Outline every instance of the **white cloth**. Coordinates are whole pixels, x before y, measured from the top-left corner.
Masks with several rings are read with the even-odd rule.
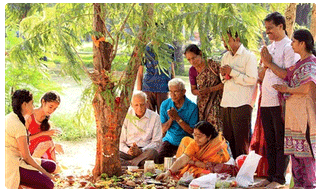
[[[193,179],[189,185],[189,189],[190,189],[192,185],[196,185],[197,186],[201,189],[215,189],[215,183],[216,183],[218,179],[217,176],[219,174],[215,173],[211,173],[207,174],[195,179]]]
[[[255,101],[256,93],[256,86],[258,74],[257,67],[257,62],[256,57],[241,44],[234,57],[229,50],[227,53],[225,53],[221,61],[221,66],[229,65],[232,69],[230,74],[231,78],[230,80],[223,80],[224,77],[220,76],[224,84],[224,88],[221,103],[221,107],[239,107],[245,105],[249,105],[253,107]]]
[[[119,147],[121,152],[127,153],[130,147],[135,143],[136,143],[138,147],[141,147],[143,151],[148,148],[152,148],[156,150],[158,149],[161,143],[162,137],[162,132],[161,128],[160,117],[157,113],[147,109],[143,117],[140,120],[135,114],[134,109],[130,106],[126,117],[123,124],[120,139],[120,145]]]
[[[300,58],[299,54],[295,54],[291,46],[291,41],[286,35],[286,37],[279,41],[275,41],[271,44],[267,46],[268,50],[272,57],[272,62],[280,67],[284,69],[293,66]],[[272,86],[272,85],[277,84],[285,84],[284,80],[283,80],[273,73],[271,69],[267,69],[262,83],[262,92],[261,107],[273,107],[278,106],[280,105],[278,95],[278,91],[275,90]]]
[[[256,170],[260,160],[262,156],[259,155],[254,152],[256,151],[250,151],[245,160],[238,173],[236,177],[236,182],[237,182],[239,186],[246,188],[254,182],[254,174]]]

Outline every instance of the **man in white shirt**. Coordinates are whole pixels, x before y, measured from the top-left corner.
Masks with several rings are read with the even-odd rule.
[[[223,39],[224,44],[228,51],[223,57],[221,61],[221,66],[220,73],[222,81],[224,84],[224,88],[221,103],[222,110],[223,130],[224,137],[229,141],[233,157],[236,158],[243,154],[248,154],[251,134],[251,120],[252,110],[256,96],[256,87],[258,74],[257,69],[257,61],[255,56],[243,46],[237,33],[232,37],[230,32],[228,32],[228,39]]]
[[[161,143],[162,137],[162,133],[160,119],[159,115],[155,112],[147,109],[147,96],[143,91],[138,91],[133,94],[131,105],[128,111],[127,115],[124,121],[120,138],[120,144],[119,146],[121,163],[123,166],[128,165],[143,167],[145,160],[152,160],[156,159],[158,154],[157,151]]]
[[[282,84],[286,83],[278,76],[280,76],[274,68],[275,67],[279,67],[284,69],[294,65],[299,58],[298,54],[295,54],[291,46],[291,41],[286,34],[286,26],[285,19],[279,12],[275,12],[268,15],[265,19],[265,27],[269,40],[273,41],[272,44],[263,47],[261,51],[261,60],[263,64],[263,69],[261,72],[264,76],[262,82],[261,116],[267,148],[267,156],[269,168],[268,169],[268,178],[257,184],[257,186],[262,187],[266,186],[268,188],[281,188],[285,182],[285,174],[289,159],[288,157],[284,155],[284,135],[285,133],[283,115],[281,106],[283,101],[282,101],[280,93],[272,87],[275,84]]]

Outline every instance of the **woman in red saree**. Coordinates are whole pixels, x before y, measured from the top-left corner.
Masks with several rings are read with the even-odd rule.
[[[35,157],[52,160],[56,162],[55,149],[58,152],[63,152],[60,144],[54,144],[51,137],[62,132],[58,129],[50,129],[50,125],[48,121],[52,113],[56,110],[60,103],[60,96],[54,92],[46,92],[41,99],[41,106],[33,111],[35,112],[31,116],[31,123],[27,126],[30,134],[30,141],[29,150],[33,157]]]
[[[195,126],[193,135],[194,139],[187,137],[183,138],[179,146],[176,157],[178,158],[170,168],[167,172],[163,173],[156,178],[158,180],[166,179],[169,175],[176,175],[180,178],[186,172],[192,173],[195,178],[199,177],[210,172],[207,168],[207,163],[223,163],[227,162],[230,158],[228,151],[228,146],[223,136],[215,130],[215,129],[209,122],[201,121]]]

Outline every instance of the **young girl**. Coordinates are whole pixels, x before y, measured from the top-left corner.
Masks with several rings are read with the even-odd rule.
[[[50,129],[49,119],[51,114],[56,110],[60,103],[60,97],[57,93],[53,92],[47,92],[42,96],[41,101],[41,106],[33,111],[35,112],[31,116],[31,122],[28,128],[30,135],[30,144],[29,148],[31,153],[33,157],[35,157],[52,160],[56,162],[56,158],[55,151],[60,153],[64,153],[60,144],[54,144],[52,140],[52,136],[62,133],[60,129]]]
[[[12,102],[13,112],[5,116],[5,168],[6,166],[5,175],[5,186],[9,189],[17,189],[20,184],[33,188],[42,188],[51,189],[55,186],[52,180],[54,180],[53,176],[47,172],[51,173],[56,169],[56,165],[53,161],[47,160],[39,160],[39,164],[30,154],[28,144],[28,140],[29,140],[25,124],[28,117],[32,114],[33,110],[33,96],[29,91],[25,90],[18,90],[14,92],[12,98]]]

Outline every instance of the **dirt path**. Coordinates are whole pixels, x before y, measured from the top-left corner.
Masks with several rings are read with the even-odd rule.
[[[78,176],[90,174],[93,168],[94,168],[96,151],[96,140],[97,139],[93,138],[91,139],[87,139],[80,141],[77,142],[73,141],[66,141],[58,142],[63,145],[64,153],[63,155],[57,155],[57,160],[62,166],[62,170],[60,174],[61,175],[63,176],[72,175]]]

